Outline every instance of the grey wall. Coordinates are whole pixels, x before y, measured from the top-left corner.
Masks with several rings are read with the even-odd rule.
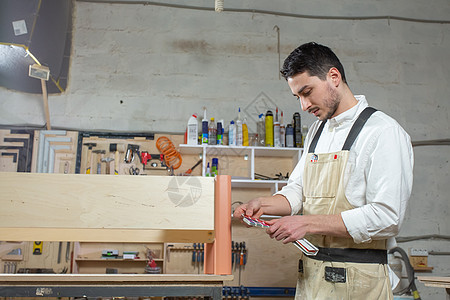
[[[149,5],[75,2],[73,41],[69,86],[63,95],[49,95],[52,126],[74,129],[134,131],[183,132],[190,113],[202,113],[202,106],[208,107],[208,116],[228,122],[237,116],[239,106],[250,121],[250,130],[254,132],[255,126],[251,121],[258,113],[277,106],[289,117],[300,108],[278,73],[277,32],[273,26],[279,26],[281,60],[300,44],[312,40],[330,46],[342,60],[352,92],[365,94],[370,104],[396,118],[415,140],[449,138],[449,127],[450,13],[450,2],[446,0],[427,1],[413,0],[394,1],[307,1],[269,0],[237,1],[225,0],[225,8],[253,9],[318,16],[325,18],[307,18],[248,12],[213,12],[213,0],[199,1],[169,1],[186,5],[211,7],[210,11]],[[450,235],[449,208],[449,146],[416,147],[415,186],[401,236],[414,236],[428,234]],[[24,94],[0,88],[0,125],[43,125],[45,121],[40,95]],[[424,247],[431,251],[449,251],[449,240],[419,240],[399,245],[407,249],[411,247]],[[449,275],[450,261],[447,256],[430,256],[429,261],[436,268],[431,275]],[[419,283],[419,290],[428,299],[443,299],[444,289],[425,288]],[[442,23],[400,20],[394,18],[358,19],[367,16],[394,16],[424,20],[447,20]],[[315,118],[302,113],[303,123],[310,125]],[[352,20],[332,19],[325,16],[356,17]]]

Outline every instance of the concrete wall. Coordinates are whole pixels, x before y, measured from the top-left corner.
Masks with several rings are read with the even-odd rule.
[[[300,109],[284,80],[278,77],[279,60],[276,25],[280,33],[280,56],[282,61],[297,45],[312,40],[330,46],[342,60],[350,86],[355,93],[365,94],[370,104],[396,118],[415,140],[449,138],[449,111],[450,103],[448,94],[450,61],[450,2],[446,0],[427,1],[411,0],[394,1],[314,1],[310,2],[282,0],[225,1],[225,8],[252,9],[317,16],[324,18],[305,18],[272,14],[241,12],[213,12],[213,1],[169,1],[192,6],[211,7],[208,11],[204,10],[133,4],[103,4],[75,2],[72,52],[69,87],[62,95],[49,95],[52,126],[72,129],[171,132],[183,132],[189,116],[195,112],[202,115],[202,107],[207,106],[209,118],[224,119],[226,123],[235,118],[239,106],[249,120],[250,131],[254,131],[256,115],[276,106],[285,112],[286,120]],[[429,234],[450,235],[449,208],[449,156],[448,145],[416,148],[415,184],[406,220],[401,233],[402,237]],[[0,125],[41,125],[45,123],[41,96],[20,93],[0,88]],[[405,248],[422,246],[435,251],[448,251],[450,243],[446,240],[419,240],[399,245]],[[448,256],[430,256],[430,264],[436,268],[432,275],[449,275],[450,267]],[[443,299],[444,290],[418,286],[425,299]],[[426,20],[448,20],[443,23],[398,20],[394,18],[358,19],[366,16],[396,16]],[[310,125],[315,118],[302,113],[303,123]],[[326,16],[355,17],[354,20],[331,19]]]

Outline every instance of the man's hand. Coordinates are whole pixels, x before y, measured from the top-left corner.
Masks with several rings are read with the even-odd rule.
[[[256,218],[258,218],[263,214],[262,207],[262,199],[260,198],[251,199],[248,203],[242,204],[236,208],[234,212],[233,213],[233,217],[239,219],[240,219],[243,214],[246,215]]]
[[[305,216],[297,216],[289,216],[283,217],[279,219],[275,219],[265,222],[272,226],[266,229],[266,231],[270,237],[276,239],[277,241],[281,241],[285,244],[291,242],[293,242],[302,238],[308,233],[308,224]]]
[[[286,244],[286,243],[293,242],[304,237],[307,234],[317,234],[351,238],[350,234],[348,233],[340,214],[335,215],[302,215],[288,216],[277,219],[275,219],[265,222],[272,226],[265,230],[271,237]]]

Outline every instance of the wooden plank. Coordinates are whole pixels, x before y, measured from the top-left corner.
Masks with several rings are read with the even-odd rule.
[[[213,244],[205,244],[204,274],[215,274],[224,275],[232,273],[231,248],[231,176],[225,175],[215,177],[216,182],[215,199],[215,228],[216,238]]]
[[[446,288],[450,288],[450,277],[446,277],[426,276],[417,276],[418,280],[422,282],[427,286],[439,287]]]
[[[29,285],[38,282],[52,282],[50,283],[65,282],[71,284],[78,282],[97,284],[115,283],[148,282],[219,282],[228,281],[233,279],[233,275],[217,275],[195,274],[107,274],[109,275],[101,274],[7,274],[0,274],[0,282],[10,284],[16,282],[25,282]]]
[[[196,242],[213,243],[215,236],[213,230],[167,230],[137,229],[117,229],[73,228],[47,228],[43,227],[39,228],[0,228],[0,240],[9,241],[31,241],[35,240],[44,241],[62,241],[95,242],[182,242],[191,243]]]
[[[39,233],[39,228],[74,229],[94,229],[195,230],[203,230],[210,231],[214,230],[214,178],[196,177],[142,176],[124,176],[69,174],[4,173],[0,173],[0,204],[1,208],[0,217],[0,228],[35,228]],[[4,236],[0,236],[0,240],[9,240]],[[32,240],[40,240],[36,235]],[[2,230],[2,234],[6,234],[6,230]],[[69,232],[75,235],[75,230]],[[68,238],[64,240],[73,240]]]

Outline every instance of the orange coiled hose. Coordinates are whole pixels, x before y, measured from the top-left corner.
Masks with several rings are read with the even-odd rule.
[[[177,169],[181,166],[182,160],[180,153],[176,150],[174,145],[173,144],[168,138],[163,136],[163,137],[158,138],[156,145],[157,149],[164,155],[164,159],[166,164],[169,168]]]

